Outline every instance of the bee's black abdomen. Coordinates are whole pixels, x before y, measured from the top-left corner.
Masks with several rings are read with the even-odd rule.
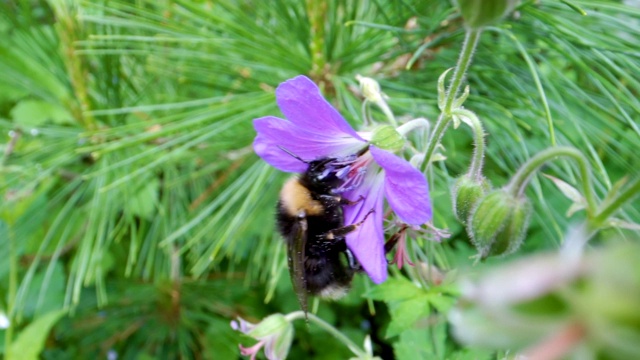
[[[304,310],[306,311],[306,294],[336,299],[345,295],[349,288],[355,271],[346,255],[347,249],[344,236],[339,236],[332,231],[344,227],[344,217],[339,197],[332,194],[330,190],[334,185],[335,177],[328,183],[317,181],[321,173],[322,160],[312,164],[309,171],[298,178],[290,179],[283,188],[276,209],[276,221],[278,229],[287,243],[289,266],[294,287]]]
[[[298,219],[295,217],[288,214],[284,208],[282,202],[278,201],[276,208],[276,223],[279,231],[282,236],[288,241],[293,236],[292,232],[294,231],[294,227]]]

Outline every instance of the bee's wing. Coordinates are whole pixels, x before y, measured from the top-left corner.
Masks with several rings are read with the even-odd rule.
[[[305,273],[305,251],[307,239],[307,222],[305,218],[301,218],[294,226],[293,237],[288,243],[288,262],[292,284],[296,293],[302,309],[306,314],[308,309],[307,298],[307,287]]]

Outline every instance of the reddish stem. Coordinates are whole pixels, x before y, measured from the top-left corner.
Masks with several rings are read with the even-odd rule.
[[[561,358],[575,348],[578,343],[583,340],[586,333],[585,329],[579,323],[573,323],[550,336],[539,343],[527,349],[524,353],[527,360],[552,360]]]

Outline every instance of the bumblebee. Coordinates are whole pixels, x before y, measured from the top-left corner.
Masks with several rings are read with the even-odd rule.
[[[307,312],[307,300],[309,295],[318,296],[324,298],[337,299],[345,295],[349,291],[354,274],[361,270],[357,261],[346,245],[345,236],[364,222],[366,218],[355,224],[345,225],[342,206],[350,206],[362,200],[351,201],[340,196],[337,190],[345,182],[338,176],[346,171],[352,160],[327,157],[309,161],[304,160],[286,150],[282,149],[297,159],[308,164],[307,170],[298,176],[288,180],[282,188],[277,206],[276,220],[279,231],[286,241],[290,274],[292,283],[303,311]],[[358,153],[351,158],[357,158]]]

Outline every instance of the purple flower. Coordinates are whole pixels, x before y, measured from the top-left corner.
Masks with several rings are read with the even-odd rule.
[[[281,171],[300,173],[306,171],[307,165],[283,151],[282,147],[301,158],[309,161],[325,157],[336,158],[338,176],[345,181],[338,194],[352,201],[364,198],[356,204],[344,206],[345,224],[354,224],[366,219],[360,227],[346,236],[347,245],[375,284],[385,281],[387,276],[384,246],[383,215],[384,198],[402,221],[412,225],[420,225],[430,220],[432,215],[427,181],[423,174],[405,160],[387,151],[370,144],[371,133],[355,131],[337,111],[324,99],[316,85],[305,76],[298,76],[279,85],[275,92],[279,108],[288,120],[271,116],[255,119],[254,124],[257,135],[253,144],[255,152],[267,162]],[[373,209],[374,213],[365,219],[366,214]],[[354,159],[355,153],[361,155]]]

